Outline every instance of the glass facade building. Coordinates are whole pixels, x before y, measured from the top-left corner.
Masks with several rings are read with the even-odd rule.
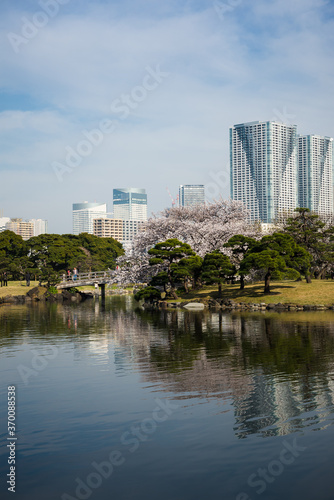
[[[93,220],[97,218],[106,217],[107,215],[107,204],[95,203],[84,202],[82,203],[77,203],[73,204],[72,208],[73,230],[73,234],[77,235],[84,232],[86,233],[93,234]]]
[[[205,204],[205,196],[204,185],[179,185],[179,206],[182,207],[193,206],[198,205]]]
[[[273,222],[279,213],[292,211],[298,206],[297,178],[298,172],[297,147],[297,125],[288,125],[274,121],[261,122],[257,121],[235,125],[230,128],[230,164],[231,198],[244,203],[250,211],[251,220],[267,223]]]
[[[135,188],[120,188],[116,189],[113,189],[113,214],[115,219],[147,221],[147,195],[145,189]]]
[[[299,189],[298,196],[299,206],[307,208],[323,216],[333,216],[333,140],[332,138],[315,135],[298,136],[298,169]]]

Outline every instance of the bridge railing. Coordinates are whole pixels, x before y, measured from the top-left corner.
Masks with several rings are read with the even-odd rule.
[[[60,284],[68,283],[71,282],[75,283],[79,281],[93,281],[94,279],[98,280],[109,279],[111,278],[114,272],[115,271],[108,270],[106,271],[92,272],[84,273],[80,273],[68,275],[64,273],[60,278]]]

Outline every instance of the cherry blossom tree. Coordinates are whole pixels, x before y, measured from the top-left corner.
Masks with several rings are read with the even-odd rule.
[[[202,257],[209,253],[217,250],[229,255],[232,250],[224,248],[224,244],[234,235],[239,234],[259,239],[261,235],[259,225],[249,222],[249,212],[242,203],[231,199],[225,200],[221,199],[210,203],[188,207],[178,207],[168,208],[150,218],[134,239],[132,248],[127,255],[119,258],[117,263],[120,268],[112,282],[122,283],[149,282],[153,272],[149,264],[148,250],[160,242],[175,238],[190,245],[196,254]]]
[[[144,228],[137,236],[134,242],[134,248],[143,249],[150,248],[160,241],[164,241],[171,238],[176,238],[183,242],[188,243],[195,252],[202,257],[207,253],[217,250],[223,250],[223,246],[234,234],[243,234],[252,237],[256,236],[259,230],[258,226],[250,223],[248,219],[249,215],[248,211],[242,203],[237,201],[220,199],[220,200],[206,204],[187,207],[175,207],[166,209],[149,219]]]

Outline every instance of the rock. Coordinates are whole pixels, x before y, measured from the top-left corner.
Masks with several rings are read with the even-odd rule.
[[[63,298],[63,300],[71,300],[73,294],[71,294],[68,290],[64,289],[66,290],[63,290],[61,294]]]
[[[45,300],[45,295],[47,292],[47,287],[37,286],[27,292],[27,296],[34,300],[38,300],[37,301],[41,300]]]
[[[266,309],[270,310],[275,309],[275,304],[268,304],[266,307]]]
[[[3,303],[10,303],[15,304],[16,302],[16,298],[13,296],[8,295],[4,297],[3,298]]]
[[[189,310],[201,310],[205,307],[203,303],[191,302],[187,304],[184,307]]]
[[[221,306],[219,302],[213,299],[210,299],[208,303],[209,307],[216,307],[220,308]]]

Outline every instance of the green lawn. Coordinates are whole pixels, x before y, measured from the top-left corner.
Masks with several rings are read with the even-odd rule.
[[[262,302],[269,303],[288,303],[304,305],[329,304],[334,303],[334,280],[313,280],[311,284],[307,284],[304,280],[300,282],[292,281],[280,281],[272,282],[271,287],[271,292],[268,296],[263,293],[264,283],[261,282],[246,286],[244,290],[239,290],[239,285],[223,285],[222,297],[230,298],[236,301],[248,303],[258,303]],[[38,281],[31,281],[30,287],[27,287],[25,281],[9,281],[7,287],[0,287],[0,298],[9,295],[25,295],[29,290],[38,285]],[[192,291],[188,294],[183,293],[178,301],[199,300],[209,297],[218,298],[218,291],[216,286],[206,286],[199,290]],[[82,287],[88,291],[94,290],[94,287]],[[176,300],[170,300],[172,303]]]
[[[25,295],[28,291],[36,286],[38,286],[39,281],[31,281],[29,287],[26,286],[26,281],[21,280],[23,281],[8,281],[8,285],[0,287],[0,297],[3,297],[9,295],[13,296],[20,295]]]
[[[269,295],[263,293],[264,286],[263,282],[247,285],[244,290],[239,290],[239,285],[223,285],[222,297],[232,299],[238,302],[253,303],[258,303],[263,302],[268,303],[287,303],[305,305],[328,304],[334,303],[334,280],[314,280],[309,285],[304,280],[299,282],[285,280],[287,281],[274,281],[271,285],[271,292]],[[201,289],[187,294],[183,293],[180,299],[187,300],[203,299],[207,297],[218,298],[218,292],[217,287],[210,286],[206,286]]]

